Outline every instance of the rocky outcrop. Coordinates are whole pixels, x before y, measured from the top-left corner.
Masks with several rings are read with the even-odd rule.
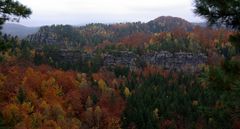
[[[141,55],[136,54],[132,52],[126,51],[116,51],[118,52],[108,53],[102,54],[103,66],[106,67],[112,67],[121,66],[130,67],[130,69],[134,69],[141,66],[148,65],[153,65],[161,67],[165,69],[175,70],[179,71],[187,68],[188,69],[194,71],[195,71],[200,64],[205,64],[207,61],[207,56],[201,53],[196,54],[184,52],[171,53],[167,51],[163,51],[151,53],[148,53]],[[71,50],[61,49],[63,50],[54,51],[50,51],[47,55],[55,61],[56,61],[60,64],[79,64],[82,62],[90,60],[90,59],[96,55],[92,54],[83,53],[80,51],[75,50]]]
[[[131,52],[125,51],[120,51],[122,52],[118,52],[113,54],[104,54],[103,57],[104,66],[110,67],[119,66],[135,67],[136,67],[137,63],[136,65],[136,61],[139,59],[139,56]]]
[[[187,67],[188,67],[193,70],[196,69],[199,64],[205,64],[207,60],[207,56],[201,53],[196,54],[183,52],[171,53],[166,51],[162,51],[158,53],[153,53],[147,54],[142,57],[145,62],[150,65],[157,65],[162,67],[166,69],[179,70],[183,69]]]
[[[82,59],[83,54],[80,52],[82,51],[74,50],[60,49],[62,50],[51,50],[46,52],[48,53],[45,53],[48,59],[46,60],[51,60],[55,62],[57,62],[57,64],[75,64],[81,62],[83,58]]]
[[[190,68],[188,69],[195,70],[199,64],[205,64],[207,60],[207,56],[201,53],[197,54],[182,52],[172,53],[165,51],[159,51],[161,52],[149,53],[145,54],[141,56],[138,55],[130,52],[120,52],[116,54],[105,54],[103,60],[104,58],[104,66],[110,67],[119,66],[126,66],[131,68],[135,68],[138,67],[139,63],[143,63],[146,65],[156,65],[161,67],[165,69],[178,70],[178,71],[183,69]]]
[[[104,41],[110,41],[115,43],[120,42],[125,38],[140,33],[145,34],[145,36],[155,34],[153,33],[167,32],[171,32],[177,28],[183,30],[188,31],[192,31],[194,27],[192,23],[180,18],[168,16],[162,16],[157,18],[146,23],[137,22],[129,23],[131,22],[126,23],[106,24],[87,24],[89,25],[79,27],[67,25],[60,25],[44,26],[40,28],[38,32],[28,36],[26,39],[31,42],[34,46],[38,47],[42,47],[46,45],[55,45],[63,49],[68,48],[77,47],[81,49],[82,45],[95,45],[103,42]],[[141,42],[145,40],[142,39]]]

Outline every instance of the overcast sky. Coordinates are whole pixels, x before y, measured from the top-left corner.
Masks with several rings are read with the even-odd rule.
[[[89,23],[104,23],[127,22],[135,22],[139,21],[146,22],[156,18],[160,16],[173,16],[180,17],[192,22],[199,22],[203,21],[193,13],[193,0],[17,0],[21,3],[27,6],[32,9],[33,13],[29,18],[31,19],[21,20],[20,24],[28,26],[36,26],[56,24],[62,24],[81,25]]]

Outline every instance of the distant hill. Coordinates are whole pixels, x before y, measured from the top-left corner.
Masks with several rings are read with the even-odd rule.
[[[9,35],[17,36],[21,38],[24,38],[28,36],[29,35],[36,33],[39,29],[39,27],[27,27],[19,24],[7,23],[3,25],[3,29],[1,31],[6,34],[11,34]]]
[[[30,40],[33,44],[40,45],[55,45],[67,48],[72,47],[77,48],[75,47],[80,47],[87,44],[90,45],[96,45],[101,43],[105,41],[109,41],[114,43],[121,42],[121,39],[137,33],[142,33],[147,35],[150,34],[162,32],[169,32],[175,29],[181,29],[187,31],[192,31],[195,25],[183,19],[175,17],[167,16],[162,16],[157,18],[146,23],[136,22],[128,23],[106,24],[99,24],[101,23],[93,24],[89,24],[85,26],[75,27],[77,26],[63,25],[59,25],[45,26],[40,28],[38,32],[32,35],[28,36],[27,40]]]
[[[149,25],[150,29],[151,32],[155,32],[170,31],[175,29],[178,28],[184,29],[186,31],[191,31],[193,28],[194,27],[193,24],[181,18],[168,16],[163,16],[159,17],[153,20],[148,22],[147,24]]]

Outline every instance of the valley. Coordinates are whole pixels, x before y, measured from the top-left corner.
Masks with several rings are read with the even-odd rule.
[[[239,0],[220,1],[216,0],[193,0],[193,5],[188,1],[167,1],[141,0],[134,2],[125,0],[119,1],[82,1],[76,0],[60,1],[54,0],[48,1],[0,0],[0,129],[240,129],[240,45]],[[11,22],[20,22],[30,26],[39,24],[39,27],[29,27]],[[169,14],[175,16],[161,16],[151,19],[150,18],[159,14]],[[83,26],[69,25],[70,23],[79,24],[85,23],[90,20]],[[189,10],[194,6],[192,11],[196,16],[190,15]],[[123,21],[135,21],[135,17],[137,22],[120,22]],[[198,16],[202,16],[201,20],[196,20]],[[189,22],[180,16],[191,20]],[[193,22],[194,19],[200,23]]]

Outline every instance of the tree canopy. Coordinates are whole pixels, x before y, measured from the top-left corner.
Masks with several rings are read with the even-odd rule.
[[[22,18],[26,18],[29,17],[29,16],[32,12],[29,8],[24,5],[23,5],[17,1],[11,0],[1,0],[0,3],[0,26],[5,23],[5,22],[10,20],[11,21],[19,21],[21,17]]]
[[[218,24],[225,25],[228,27],[230,27],[239,31],[240,31],[240,1],[238,0],[195,0],[195,8],[194,12],[198,15],[205,17],[210,24]]]

